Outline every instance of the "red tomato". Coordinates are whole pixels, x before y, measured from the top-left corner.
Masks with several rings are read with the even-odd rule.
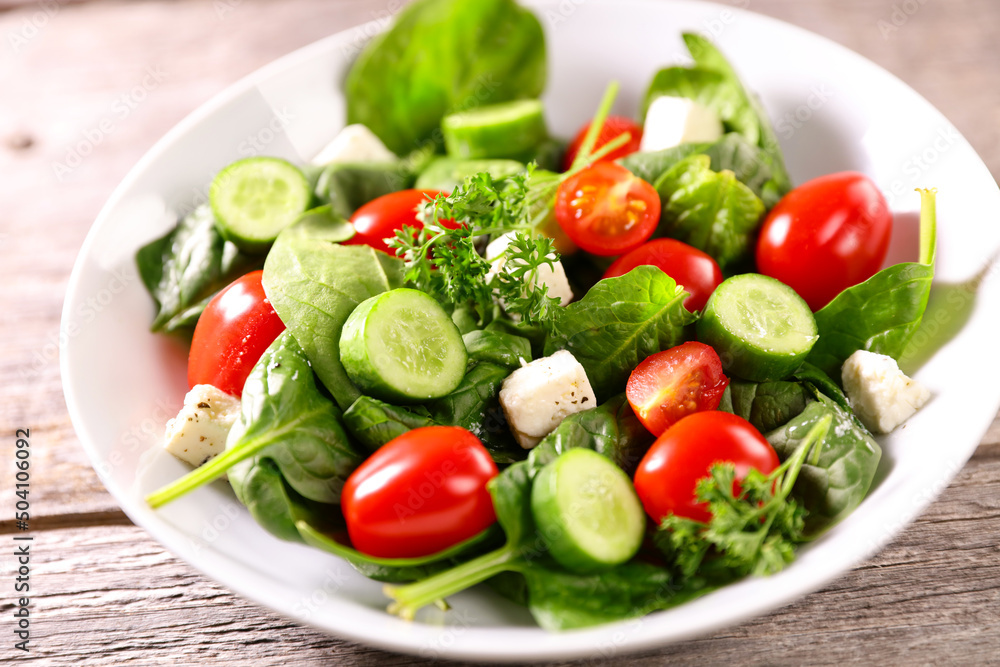
[[[625,132],[630,133],[630,138],[627,143],[611,152],[600,160],[609,162],[619,158],[624,157],[639,150],[642,136],[642,127],[631,120],[620,116],[608,116],[605,121],[596,139],[593,150],[598,149]],[[588,122],[578,133],[570,144],[564,157],[563,170],[567,171],[571,168],[586,135],[592,124]]]
[[[213,297],[198,320],[193,336],[189,357],[188,376],[189,385],[209,384],[233,396],[240,397],[245,382],[252,369],[264,352],[285,328],[265,294],[261,282],[262,271],[258,270],[242,276]]]
[[[698,342],[685,343],[649,356],[632,371],[626,386],[626,396],[634,412],[646,428],[654,435],[659,436],[672,425],[684,417],[695,412],[717,409],[729,380],[724,374],[720,358],[711,346]]]
[[[780,465],[777,455],[765,438],[748,422],[739,416],[719,411],[696,412],[680,420],[656,440],[639,465],[634,478],[635,488],[648,515],[657,523],[670,513],[705,523],[712,517],[703,503],[696,503],[695,488],[698,480],[710,476],[710,466],[718,462],[732,462],[735,466],[737,480],[743,479],[752,467],[768,475]]]
[[[561,183],[556,194],[555,213],[556,220],[573,242],[586,251],[596,255],[613,256],[628,252],[645,242],[656,229],[660,216],[660,201],[658,193],[650,184],[634,175],[619,164],[610,162],[598,162]]]
[[[844,289],[866,280],[878,271],[886,257],[892,230],[892,218],[885,198],[869,178],[857,172],[842,172],[814,179],[791,191],[769,213],[761,230],[756,253],[758,270],[787,284],[797,291],[814,311],[819,310]]]
[[[430,426],[412,430],[394,439],[377,450],[348,478],[341,495],[341,505],[353,547],[368,555],[387,558],[419,557],[434,554],[475,536],[495,522],[496,517],[486,483],[499,472],[489,453],[474,434],[460,427]]]
[[[723,280],[723,276],[719,266],[711,256],[698,249],[675,239],[662,238],[649,241],[619,258],[606,271],[602,278],[608,278],[623,275],[640,265],[649,265],[656,266],[671,277],[691,295],[684,302],[684,306],[691,312],[703,310],[709,297]]]
[[[417,229],[422,228],[422,223],[415,217],[420,203],[434,199],[440,192],[436,190],[424,190],[410,189],[391,193],[377,198],[365,204],[356,210],[350,220],[355,229],[356,235],[344,243],[348,245],[366,245],[393,255],[395,251],[385,244],[385,239],[395,237],[395,231],[407,225]]]

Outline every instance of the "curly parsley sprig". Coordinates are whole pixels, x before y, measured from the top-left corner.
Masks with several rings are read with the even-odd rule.
[[[559,184],[627,142],[631,137],[626,131],[594,151],[594,145],[617,94],[618,84],[613,81],[607,89],[579,152],[570,170],[563,174],[536,173],[534,164],[529,165],[525,173],[497,180],[485,172],[470,177],[450,195],[440,195],[424,204],[418,215],[423,226],[419,230],[404,225],[388,243],[405,262],[407,281],[445,303],[457,306],[471,305],[483,321],[496,302],[501,303],[508,314],[515,315],[530,324],[550,325],[556,315],[560,299],[548,295],[547,286],[538,279],[542,267],[554,268],[560,257],[551,240],[536,231],[542,219],[550,213]],[[484,237],[493,238],[511,232],[515,234],[504,253],[504,261],[489,262],[478,253],[477,240]]]
[[[806,510],[789,496],[802,467],[813,450],[818,452],[830,428],[831,420],[828,416],[813,427],[793,454],[769,476],[752,469],[739,483],[739,493],[734,495],[735,467],[730,463],[718,463],[711,467],[710,476],[699,481],[695,491],[698,501],[708,503],[711,519],[707,524],[672,515],[663,520],[654,540],[671,565],[684,580],[703,579],[710,584],[720,584],[749,575],[768,575],[779,571],[794,559],[795,545],[804,541],[804,521]]]

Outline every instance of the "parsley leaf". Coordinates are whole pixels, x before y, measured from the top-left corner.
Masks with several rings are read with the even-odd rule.
[[[696,488],[696,499],[707,504],[712,517],[707,524],[671,514],[663,520],[654,538],[655,543],[667,558],[669,564],[684,580],[702,579],[711,584],[722,584],[748,575],[763,576],[778,572],[794,559],[796,544],[803,542],[806,510],[789,496],[796,479],[811,450],[825,439],[832,420],[828,417],[815,425],[790,457],[769,476],[753,469],[739,482],[739,493],[734,493],[735,469],[733,463],[715,463],[710,470],[710,476],[699,481]]]

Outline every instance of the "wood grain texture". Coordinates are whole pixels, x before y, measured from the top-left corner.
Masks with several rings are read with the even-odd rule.
[[[89,226],[112,190],[145,151],[184,116],[229,84],[275,58],[333,32],[386,14],[389,0],[221,0],[46,2],[0,1],[0,35],[0,275],[0,434],[31,426],[35,449],[33,499],[38,607],[31,661],[46,664],[288,664],[292,654],[295,664],[413,664],[415,660],[353,645],[299,626],[228,593],[164,551],[140,529],[129,525],[94,473],[73,432],[62,397],[56,349],[62,300],[72,264]],[[706,638],[627,660],[628,664],[830,664],[847,662],[901,664],[982,664],[1000,661],[1000,422],[996,422],[971,461],[937,502],[880,554],[830,586],[778,612]],[[978,150],[995,176],[1000,175],[1000,89],[993,74],[1000,70],[1000,4],[991,0],[931,0],[909,3],[917,12],[893,16],[902,0],[745,0],[729,3],[781,18],[836,40],[889,69],[938,106]],[[88,143],[87,153],[68,174],[57,169]],[[140,94],[144,99],[122,116],[115,105]],[[8,618],[11,601],[0,595],[0,617]],[[88,140],[106,119],[113,130]],[[3,465],[0,488],[9,488],[10,471]],[[163,80],[142,89],[152,70]],[[11,557],[3,555],[4,572],[12,571]],[[11,443],[4,438],[0,452],[6,458]],[[1,520],[0,535],[14,528]]]

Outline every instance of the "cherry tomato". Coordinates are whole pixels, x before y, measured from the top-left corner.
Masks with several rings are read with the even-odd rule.
[[[659,436],[672,425],[684,417],[695,412],[717,409],[729,380],[724,374],[720,358],[711,346],[698,342],[685,343],[649,356],[632,371],[626,386],[626,396],[634,412],[645,427],[654,435]]]
[[[188,385],[209,384],[235,397],[240,397],[245,382],[253,367],[273,341],[284,331],[285,327],[266,296],[261,283],[262,271],[258,270],[242,276],[213,297],[199,318],[194,331],[189,357],[188,374]]]
[[[797,291],[814,311],[820,309],[844,289],[866,280],[878,271],[886,257],[892,230],[892,218],[885,198],[869,178],[857,172],[842,172],[814,179],[791,191],[769,213],[761,230],[756,253],[758,270],[787,284]]]
[[[735,466],[737,481],[743,479],[752,467],[768,475],[780,465],[777,455],[766,439],[748,422],[739,416],[719,411],[696,412],[678,421],[656,440],[639,465],[634,478],[635,488],[648,515],[657,523],[670,513],[706,523],[711,517],[705,505],[696,501],[695,490],[698,480],[710,476],[710,466],[718,462],[732,462]]]
[[[377,198],[363,205],[355,211],[350,220],[355,229],[356,235],[344,243],[348,245],[366,245],[393,255],[394,251],[385,243],[385,239],[394,237],[396,231],[406,225],[419,229],[423,227],[416,215],[419,205],[436,197],[440,192],[436,190],[424,190],[410,189],[391,193]]]
[[[662,238],[649,241],[619,258],[610,266],[602,278],[607,278],[623,275],[640,265],[650,265],[659,267],[662,271],[670,276],[690,294],[684,302],[684,306],[691,312],[703,310],[709,297],[723,280],[723,276],[719,266],[711,256],[698,249],[675,239]]]
[[[377,450],[348,478],[341,495],[341,505],[353,547],[368,555],[387,558],[419,557],[434,554],[475,536],[495,522],[496,516],[486,483],[499,472],[489,453],[474,434],[460,427],[430,426],[412,430],[394,439]]]
[[[605,121],[596,139],[593,150],[598,149],[625,132],[630,133],[630,138],[626,144],[612,151],[599,161],[610,161],[626,156],[639,150],[643,131],[641,126],[627,118],[618,116],[608,116]],[[563,170],[568,171],[572,166],[591,124],[587,123],[578,133],[570,144],[564,157]]]
[[[645,242],[656,229],[660,216],[660,201],[658,193],[650,184],[634,175],[619,164],[610,162],[598,162],[564,181],[558,188],[555,206],[555,219],[573,242],[586,251],[596,255],[613,256],[628,252]]]

